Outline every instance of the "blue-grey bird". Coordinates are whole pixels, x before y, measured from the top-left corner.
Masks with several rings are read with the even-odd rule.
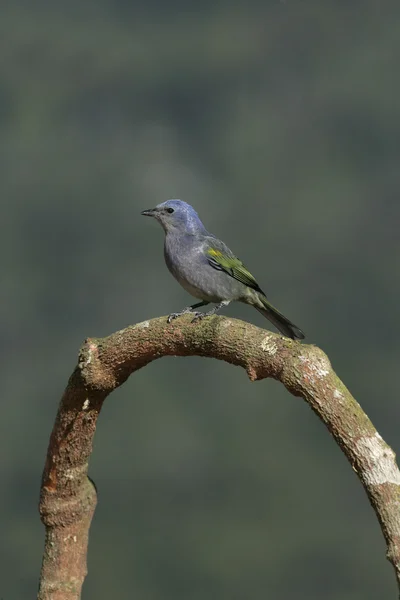
[[[187,292],[202,301],[185,308],[181,312],[171,314],[168,318],[168,323],[180,316],[210,303],[216,303],[215,307],[205,313],[195,312],[193,321],[212,315],[232,301],[241,301],[254,307],[275,325],[282,334],[293,339],[304,339],[304,333],[283,315],[271,304],[253,276],[224,243],[206,230],[195,210],[188,204],[180,200],[168,200],[149,210],[142,211],[142,215],[154,217],[159,221],[165,232],[164,257],[169,270]]]

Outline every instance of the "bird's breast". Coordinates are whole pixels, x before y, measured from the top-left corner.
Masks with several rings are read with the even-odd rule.
[[[170,239],[166,235],[164,250],[165,261],[169,270],[185,290],[193,296],[200,299],[212,302],[219,302],[221,298],[218,293],[217,284],[218,275],[209,265],[204,253],[201,242],[190,236],[186,239]]]

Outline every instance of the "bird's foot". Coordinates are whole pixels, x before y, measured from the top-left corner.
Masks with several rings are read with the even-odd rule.
[[[191,307],[188,307],[183,310],[179,312],[170,314],[167,319],[167,322],[170,323],[175,319],[185,314],[191,313],[192,312]]]
[[[196,312],[193,314],[195,315],[191,322],[193,323],[202,320],[207,314],[208,313]]]
[[[216,314],[218,310],[219,310],[223,307],[229,304],[229,301],[222,301],[219,303],[210,310],[204,313],[198,313],[200,312],[195,313],[195,317],[192,319],[192,323],[201,320],[205,317],[211,316]]]
[[[167,321],[169,323],[170,323],[175,319],[182,315],[184,313],[172,313],[168,316]]]

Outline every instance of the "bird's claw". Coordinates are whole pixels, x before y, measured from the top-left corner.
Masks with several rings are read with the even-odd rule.
[[[171,313],[168,317],[166,322],[170,323],[175,319],[185,314],[190,314],[194,316],[194,317],[191,322],[195,322],[202,319],[208,313],[204,313],[196,311],[191,311],[190,309],[186,309],[178,313]]]
[[[171,321],[181,316],[189,313],[194,314],[199,314],[197,313],[192,313],[190,307],[185,309],[180,312],[176,313],[171,313],[168,317],[167,322],[170,323],[171,323]]]
[[[196,312],[194,317],[191,322],[193,323],[199,321],[203,319],[205,315],[205,313],[200,312]]]
[[[181,313],[173,313],[169,315],[167,319],[168,324],[172,322],[175,319],[180,316]]]

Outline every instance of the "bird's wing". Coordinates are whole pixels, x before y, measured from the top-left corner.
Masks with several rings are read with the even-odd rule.
[[[230,250],[225,244],[216,238],[210,237],[207,241],[205,252],[209,264],[214,268],[225,272],[233,278],[239,281],[249,287],[264,294],[256,280],[243,264]]]

